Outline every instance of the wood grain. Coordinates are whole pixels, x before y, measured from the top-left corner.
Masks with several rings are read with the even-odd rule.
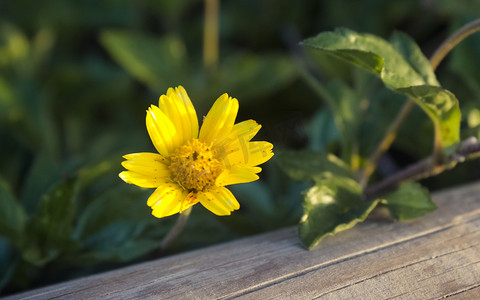
[[[301,247],[294,227],[165,258],[12,296],[4,299],[161,299],[169,298],[184,299],[369,299],[480,299],[480,182],[434,194],[434,200],[440,208],[432,214],[411,222],[393,222],[369,220],[347,231],[326,239],[314,250],[308,251]]]

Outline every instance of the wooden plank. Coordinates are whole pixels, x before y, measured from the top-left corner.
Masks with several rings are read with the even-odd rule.
[[[379,220],[370,220],[335,236],[327,238],[314,250],[308,251],[301,247],[294,227],[169,257],[12,296],[5,299],[139,299],[149,298],[206,299],[353,299],[436,299],[444,297],[455,299],[480,299],[480,182],[435,194],[434,199],[439,208],[436,212],[412,222],[390,222]]]

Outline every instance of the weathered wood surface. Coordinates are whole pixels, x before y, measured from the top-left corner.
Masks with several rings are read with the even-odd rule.
[[[295,228],[290,228],[161,259],[12,296],[6,299],[162,299],[170,298],[185,299],[317,299],[436,299],[440,298],[463,299],[480,299],[480,182],[435,194],[434,199],[440,208],[436,212],[412,222],[367,221],[350,230],[324,240],[316,249],[309,251],[302,248],[296,236]]]

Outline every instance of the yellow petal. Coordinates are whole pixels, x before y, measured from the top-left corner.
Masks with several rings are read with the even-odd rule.
[[[206,208],[212,212],[217,215],[230,215],[232,211],[239,209],[240,205],[233,195],[227,188],[223,187],[214,187],[205,192],[199,192],[197,197],[202,205]]]
[[[174,125],[177,132],[177,137],[181,142],[183,144],[192,139],[198,137],[198,122],[195,110],[184,88],[180,86],[177,89],[169,88],[166,95],[162,95],[159,99],[159,107]]]
[[[218,152],[223,155],[237,151],[237,150],[248,151],[248,143],[256,134],[260,130],[261,126],[256,121],[252,120],[248,120],[235,124],[232,129],[232,130],[226,139],[216,145]]]
[[[160,155],[155,153],[146,152],[142,152],[140,153],[135,153],[127,154],[122,157],[126,159],[127,160],[135,160],[139,161],[144,160],[156,160],[159,162],[163,163],[167,163],[167,161],[164,157]]]
[[[238,110],[239,105],[237,99],[229,97],[227,94],[224,94],[218,98],[206,116],[204,121],[200,130],[199,138],[202,142],[209,143],[217,143],[223,141],[229,135],[232,130]]]
[[[167,164],[167,160],[159,154],[151,153],[135,153],[123,156],[128,160],[122,162],[122,166],[128,170],[138,174],[143,175],[147,177],[165,177],[169,176],[169,172]]]
[[[175,183],[167,183],[158,187],[152,194],[147,201],[147,205],[153,209],[152,213],[155,217],[160,218],[168,216],[175,214],[179,212],[181,207],[181,203],[187,198],[188,193]]]
[[[119,177],[127,183],[132,184],[134,184],[141,187],[148,188],[155,188],[165,183],[166,179],[165,177],[155,177],[143,175],[139,173],[131,171],[124,171],[119,174]]]
[[[234,125],[228,137],[232,140],[239,139],[248,142],[256,135],[261,128],[261,124],[260,126],[256,121],[252,120],[247,120],[242,122],[241,122]]]
[[[223,172],[217,177],[216,182],[216,186],[223,186],[235,184],[251,182],[260,178],[256,173],[256,168],[248,167],[241,167],[235,166],[230,169],[228,169]]]
[[[246,157],[242,160],[248,160],[247,156],[249,151],[249,142],[256,134],[261,129],[261,125],[259,125],[256,121],[252,120],[247,120],[234,125],[232,130],[228,137],[221,142],[216,145],[217,151],[219,157],[224,157],[229,154],[236,152],[240,153]]]
[[[146,118],[146,122],[147,130],[152,141],[155,147],[160,154],[165,157],[168,157],[169,153],[173,152],[175,148],[181,144],[181,140],[176,137],[176,130],[174,125],[166,115],[156,106],[152,105],[147,112]]]
[[[237,140],[236,146],[230,148],[232,152],[226,153],[223,159],[224,164],[227,168],[231,168],[233,166],[247,166],[251,167],[256,166],[263,163],[267,161],[274,155],[272,151],[273,145],[270,143],[262,141],[254,142],[249,142],[245,144]]]
[[[260,173],[262,170],[262,168],[258,167],[249,167],[252,171],[253,172],[256,174]]]
[[[187,115],[189,119],[190,123],[191,134],[192,138],[197,138],[199,129],[198,120],[196,112],[192,103],[185,89],[181,86],[179,86],[179,87],[175,89],[176,95],[177,94],[184,104],[187,111]]]
[[[254,142],[249,142],[249,159],[247,163],[248,166],[256,166],[262,164],[270,159],[274,155],[272,151],[273,147],[271,143],[263,141],[256,141]]]

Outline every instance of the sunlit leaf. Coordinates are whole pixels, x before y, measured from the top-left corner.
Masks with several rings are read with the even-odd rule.
[[[390,41],[392,45],[403,57],[416,72],[422,77],[426,84],[436,86],[440,85],[432,68],[428,59],[424,55],[421,50],[412,38],[405,34],[400,32],[394,32],[391,37]]]
[[[407,95],[419,105],[424,110],[434,123],[436,130],[438,130],[441,137],[442,146],[445,148],[456,145],[460,139],[460,128],[461,114],[458,101],[453,93],[436,86],[413,86],[395,90]],[[452,147],[444,153],[447,155],[451,153],[453,147]]]
[[[459,143],[460,113],[457,99],[452,93],[438,86],[432,70],[428,68],[425,60],[417,46],[413,46],[413,41],[406,37],[398,34],[393,37],[393,42],[396,48],[386,41],[376,36],[368,34],[360,34],[347,29],[339,29],[333,32],[321,33],[315,37],[304,40],[301,44],[350,63],[379,76],[388,89],[407,95],[421,107],[433,121],[436,132],[436,138],[440,139],[444,148],[449,147]],[[448,155],[453,147],[445,153]]]
[[[355,181],[349,178],[332,175],[316,177],[316,184],[305,193],[304,202],[304,213],[299,226],[299,235],[304,245],[310,249],[317,245],[321,240],[328,235],[333,235],[339,232],[350,228],[359,222],[364,221],[373,208],[378,204],[378,200],[372,201],[367,201],[363,199],[361,186]]]
[[[360,34],[347,29],[342,28],[332,32],[327,32],[321,33],[315,37],[304,40],[302,45],[318,50],[355,65],[378,76],[382,79],[386,86],[392,89],[426,84],[423,79],[404,59],[401,54],[394,49],[391,44],[379,37],[369,34]]]

